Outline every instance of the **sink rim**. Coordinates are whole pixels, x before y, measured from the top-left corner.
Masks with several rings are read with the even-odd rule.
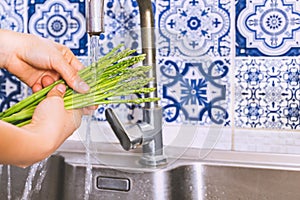
[[[192,165],[196,164],[205,165],[213,165],[239,167],[244,167],[274,169],[285,169],[300,171],[300,155],[294,154],[284,154],[266,153],[248,152],[236,151],[218,150],[214,149],[210,150],[193,148],[178,149],[183,147],[167,146],[164,150],[168,160],[167,165],[156,167],[143,166],[137,163],[131,163],[134,161],[138,161],[141,155],[141,150],[139,149],[128,152],[118,147],[119,144],[115,144],[102,142],[98,142],[99,149],[95,152],[90,152],[91,156],[91,164],[109,168],[146,171],[167,170],[173,169],[185,165]],[[81,141],[66,141],[54,154],[63,156],[67,162],[78,165],[86,166],[86,155],[87,149]],[[109,158],[117,159],[116,161],[109,163]],[[99,162],[99,158],[103,158],[102,162]],[[71,159],[75,155],[76,159]],[[124,161],[126,158],[128,162]]]

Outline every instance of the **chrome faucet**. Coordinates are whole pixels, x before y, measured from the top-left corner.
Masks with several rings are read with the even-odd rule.
[[[87,33],[90,35],[100,35],[103,31],[104,33],[104,0],[86,0],[86,25]]]
[[[143,154],[140,161],[143,165],[152,166],[157,166],[166,164],[167,160],[164,154],[163,150],[162,127],[162,109],[158,104],[158,102],[152,102],[146,103],[143,109],[143,121],[125,128],[111,108],[106,109],[105,114],[108,122],[122,145],[123,149],[128,150],[137,148],[138,146],[142,146]],[[154,26],[154,17],[151,0],[137,0],[139,6],[140,16],[141,35],[142,45],[142,53],[146,55],[146,57],[143,64],[147,66],[153,66],[152,70],[148,73],[148,77],[154,77],[155,81],[149,83],[148,87],[157,87],[156,58],[156,56]],[[87,30],[90,35],[95,35],[100,34],[103,30],[103,6],[104,0],[88,0],[87,26]],[[146,97],[158,97],[157,90],[145,96]]]

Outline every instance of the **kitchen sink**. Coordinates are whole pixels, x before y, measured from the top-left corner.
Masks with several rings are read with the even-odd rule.
[[[176,148],[166,148],[165,152],[168,158],[168,164],[157,167],[142,166],[139,161],[141,153],[137,151],[128,153],[113,147],[112,144],[99,144],[99,149],[91,153],[88,159],[84,147],[76,142],[68,142],[45,162],[44,168],[45,176],[40,190],[36,190],[32,187],[29,199],[57,199],[61,200],[104,199],[130,199],[161,200],[182,199],[187,200],[191,199],[210,200],[218,199],[263,200],[300,199],[300,155],[291,155],[260,153],[253,153],[211,150],[187,149],[180,151]],[[30,168],[23,169],[15,167],[10,167],[10,186],[8,186],[8,165],[2,168],[0,195],[0,199],[8,199],[8,188],[11,188],[11,199],[21,199],[30,172]],[[32,185],[35,186],[43,169],[33,178]]]
[[[232,166],[208,164],[192,164],[178,167],[171,171],[171,178],[170,182],[171,188],[170,195],[171,199],[205,199],[209,200],[226,199],[231,200],[235,199],[242,200],[279,200],[286,199],[293,200],[300,199],[300,193],[299,189],[300,179],[300,172],[287,169],[282,169],[262,168],[258,166]]]
[[[10,199],[15,200],[22,199],[26,200],[33,199],[60,199],[62,192],[64,182],[62,178],[64,171],[64,158],[60,156],[53,156],[48,159],[31,167],[25,168],[26,169],[13,166],[9,166],[5,165],[1,166],[2,171],[0,179],[0,200]]]

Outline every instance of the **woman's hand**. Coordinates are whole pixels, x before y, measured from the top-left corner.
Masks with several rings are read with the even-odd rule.
[[[84,67],[71,51],[70,49],[63,45],[51,41],[47,39],[38,37],[31,34],[27,34],[19,33],[7,30],[0,30],[0,66],[6,69],[28,85],[35,92],[52,83],[62,77],[70,87],[83,94],[89,90],[89,86],[81,80],[77,73],[77,72]]]
[[[0,153],[0,164],[9,164],[24,167],[29,166],[50,156],[79,126],[81,122],[81,118],[84,113],[84,109],[69,110],[65,110],[64,105],[63,98],[66,88],[64,84],[59,84],[50,91],[45,99],[39,104],[34,112],[31,123],[20,128],[17,127],[5,122],[0,121],[1,130],[0,133]]]
[[[37,107],[34,112],[31,123],[20,128],[0,120],[0,153],[0,164],[10,164],[20,166],[28,166],[36,162],[46,158],[50,155],[80,126],[82,115],[90,113],[97,108],[94,106],[82,109],[70,110],[65,110],[63,98],[66,88],[64,84],[59,84],[50,91],[47,96]],[[67,84],[75,90],[81,93],[85,93],[89,90],[89,86],[81,80],[77,73],[83,66],[79,61],[67,47],[33,35],[14,32],[0,29],[0,68],[4,68],[31,87],[35,92],[51,84],[61,77],[65,80]]]
[[[65,93],[66,85],[60,84],[56,86],[47,94],[47,98],[40,103],[35,110],[32,119],[31,123],[22,127],[24,129],[32,133],[35,133],[37,137],[41,137],[40,143],[45,143],[42,145],[46,147],[45,152],[45,156],[49,155],[57,149],[75,130],[79,127],[81,122],[81,118],[83,114],[83,109],[65,110],[64,105],[63,97]]]

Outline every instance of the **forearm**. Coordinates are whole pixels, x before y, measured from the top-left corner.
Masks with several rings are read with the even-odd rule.
[[[53,149],[47,146],[43,141],[47,141],[47,138],[43,138],[43,134],[35,134],[25,129],[19,128],[8,123],[4,122],[0,120],[0,128],[1,126],[0,133],[0,164],[10,164],[22,167],[28,166],[45,158],[49,156]]]

